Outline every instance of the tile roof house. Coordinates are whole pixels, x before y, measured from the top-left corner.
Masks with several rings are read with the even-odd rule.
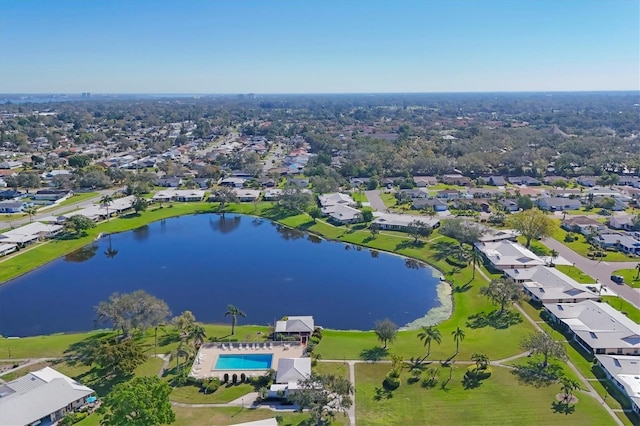
[[[619,234],[609,233],[611,234],[601,234],[596,237],[596,240],[599,242],[600,246],[605,248],[609,247],[613,247],[625,253],[636,254],[636,255],[640,254],[640,241],[631,235]]]
[[[640,355],[640,326],[623,314],[608,304],[589,300],[577,303],[554,303],[544,304],[544,308],[550,313],[554,321],[570,331],[574,339],[589,352],[597,354]]]
[[[543,210],[553,211],[576,210],[580,209],[582,205],[580,200],[561,197],[541,197],[538,201],[538,206]]]
[[[475,244],[475,248],[481,252],[489,263],[497,270],[516,269],[524,269],[544,265],[544,261],[528,249],[521,245],[507,240],[493,242],[480,242]]]
[[[632,230],[634,226],[633,221],[634,217],[629,215],[614,215],[609,218],[609,225],[611,228],[625,230]]]
[[[595,232],[599,232],[603,231],[607,228],[604,224],[597,221],[586,216],[572,216],[574,217],[569,217],[562,221],[561,226],[563,229],[573,232],[578,232],[584,235],[589,235]]]
[[[596,355],[597,363],[605,372],[607,376],[627,397],[630,400],[632,409],[635,413],[640,415],[640,358],[636,356],[610,355]]]
[[[600,296],[587,288],[587,285],[581,284],[554,268],[543,266],[521,270],[517,269],[509,269],[504,271],[505,275],[521,283],[526,294],[536,301],[543,303],[559,303],[570,302],[574,303],[586,300],[598,300]]]
[[[0,385],[0,424],[16,426],[42,424],[53,424],[63,418],[69,412],[84,406],[95,392],[91,389],[49,367],[45,367],[14,380]]]

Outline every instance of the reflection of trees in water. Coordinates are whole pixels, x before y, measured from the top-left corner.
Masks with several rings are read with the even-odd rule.
[[[240,226],[241,218],[240,216],[236,216],[232,218],[227,217],[223,216],[218,216],[217,219],[210,219],[209,222],[211,227],[214,232],[219,232],[223,234],[227,234],[232,232]]]
[[[260,218],[254,218],[252,222],[253,225],[255,226],[259,226],[263,224],[264,222],[264,220]]]
[[[107,258],[112,259],[118,254],[118,250],[112,248],[111,235],[110,233],[108,236],[109,245],[107,249],[104,253]]]
[[[374,258],[378,258],[379,254],[380,253],[376,250],[370,250],[371,257]]]
[[[410,269],[420,269],[424,268],[424,265],[420,262],[416,260],[412,259],[406,259],[405,264],[406,267]]]
[[[99,247],[97,244],[93,244],[86,246],[79,249],[64,256],[65,261],[70,262],[76,262],[80,263],[89,260],[95,256]]]
[[[149,225],[145,225],[140,227],[133,230],[133,237],[135,240],[142,241],[148,239],[149,235]]]
[[[276,230],[281,236],[285,240],[297,240],[305,237],[306,234],[302,231],[277,224],[276,225]]]
[[[312,243],[315,244],[320,244],[322,241],[322,239],[312,234],[308,234],[307,240]]]

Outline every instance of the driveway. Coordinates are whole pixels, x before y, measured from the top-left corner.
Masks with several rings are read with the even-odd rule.
[[[556,250],[560,256],[572,263],[583,272],[596,279],[602,284],[612,291],[628,301],[640,309],[640,289],[635,289],[627,285],[620,285],[613,282],[610,278],[613,271],[620,269],[634,269],[639,262],[617,262],[595,261],[584,257],[567,247],[560,242],[552,238],[548,238],[542,241],[548,248]]]
[[[369,191],[365,191],[366,196],[369,201],[370,205],[375,211],[382,212],[386,212],[387,208],[380,196],[379,190],[371,190]]]

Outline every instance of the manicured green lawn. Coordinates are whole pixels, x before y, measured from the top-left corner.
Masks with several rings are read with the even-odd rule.
[[[283,418],[282,426],[303,426],[304,422],[309,416],[303,413],[294,413],[286,412],[276,413],[267,409],[253,409],[237,407],[205,408],[187,408],[174,406],[173,408],[176,415],[176,422],[171,424],[175,426],[208,426],[212,425],[221,426],[273,418],[279,415]],[[348,424],[348,422],[339,414],[336,421],[331,424],[335,426]]]
[[[76,193],[71,197],[58,204],[57,207],[60,207],[81,202],[91,198],[97,197],[100,194],[97,192],[83,192],[81,193]]]
[[[88,338],[102,335],[103,332],[97,331],[95,332],[64,334],[58,334],[11,339],[0,337],[0,358],[40,358],[47,357],[54,358],[62,356],[64,352],[73,344]]]
[[[397,204],[397,200],[394,193],[388,193],[382,192],[381,191],[380,196],[383,202],[387,208],[392,208],[396,207]]]
[[[632,320],[637,323],[640,323],[640,310],[626,300],[620,297],[614,296],[605,296],[601,299],[616,309],[622,312],[628,316]]]
[[[244,383],[246,384],[230,385],[222,385],[214,393],[206,394],[200,392],[200,387],[191,385],[174,388],[169,398],[173,401],[192,404],[197,403],[227,403],[254,391],[254,387],[252,385]]]
[[[636,278],[638,275],[638,269],[621,269],[613,272],[614,275],[619,275],[623,277],[625,284],[630,286],[634,288],[640,288],[640,278]]]
[[[355,202],[359,202],[363,203],[368,202],[368,200],[366,196],[363,192],[359,192],[355,191],[350,194],[352,198]]]
[[[422,388],[420,383],[407,384],[408,373],[404,371],[401,376],[401,386],[387,398],[385,392],[379,392],[380,398],[376,398],[376,389],[381,389],[384,377],[390,368],[388,364],[357,364],[356,369],[356,416],[358,425],[402,425],[425,424],[512,425],[539,425],[543,424],[582,425],[609,425],[614,423],[607,412],[591,396],[579,391],[576,394],[579,400],[575,407],[575,412],[567,415],[554,412],[551,404],[556,401],[556,394],[560,393],[560,386],[556,384],[548,387],[536,387],[520,384],[508,369],[492,366],[493,373],[490,378],[482,381],[479,387],[465,390],[461,381],[467,366],[454,366],[452,378],[443,391],[440,384],[449,377],[449,368],[441,368],[439,375],[440,383],[434,388]]]
[[[348,365],[344,363],[328,362],[324,362],[320,361],[317,365],[313,367],[313,371],[319,374],[324,375],[332,375],[349,379],[349,369]]]
[[[9,222],[17,220],[28,216],[27,215],[26,213],[16,213],[14,214],[0,214],[0,222],[5,222],[9,225]]]
[[[588,284],[593,284],[597,281],[595,279],[584,273],[576,267],[571,265],[555,265],[556,269],[572,278],[579,283]]]

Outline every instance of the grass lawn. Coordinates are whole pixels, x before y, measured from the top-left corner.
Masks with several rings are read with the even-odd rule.
[[[16,213],[14,214],[0,214],[0,222],[5,222],[9,223],[9,222],[23,218],[29,216],[25,213]]]
[[[348,365],[344,363],[329,362],[325,362],[319,361],[317,365],[313,367],[313,371],[318,374],[325,375],[333,375],[338,377],[349,378],[349,369]]]
[[[520,384],[508,369],[492,366],[493,373],[490,378],[482,381],[478,388],[464,389],[462,381],[466,366],[453,367],[452,378],[444,391],[439,384],[433,388],[422,388],[420,383],[407,384],[408,373],[404,371],[401,376],[401,386],[389,395],[383,390],[377,392],[382,397],[376,398],[377,389],[381,389],[384,377],[389,370],[389,364],[356,364],[356,416],[358,425],[407,425],[416,424],[417,419],[425,423],[430,419],[438,419],[437,423],[448,424],[494,425],[499,424],[538,425],[543,424],[584,425],[607,425],[614,424],[608,413],[591,397],[580,391],[576,393],[579,400],[573,413],[565,414],[554,412],[552,404],[556,401],[555,396],[561,391],[558,384],[538,388]],[[439,373],[440,382],[448,378],[448,368]]]
[[[169,398],[173,401],[192,404],[197,403],[225,403],[229,402],[255,391],[254,387],[250,384],[246,384],[230,385],[221,385],[215,393],[205,394],[200,391],[200,387],[191,385],[174,388]]]
[[[616,309],[620,311],[626,315],[632,320],[637,323],[640,323],[640,310],[626,300],[620,297],[614,296],[602,296],[603,301],[607,303]]]
[[[380,196],[383,202],[387,208],[394,208],[397,204],[397,200],[394,193],[390,193],[382,192],[381,191]]]
[[[571,242],[565,242],[565,236],[570,233],[568,232],[558,226],[554,228],[552,236],[555,239],[584,257],[586,257],[591,247],[589,243],[586,240],[585,236],[577,233],[571,233],[578,240]],[[614,262],[619,261],[633,261],[637,259],[637,257],[632,257],[620,252],[604,250],[605,256],[602,260]]]
[[[93,331],[93,332],[66,334],[56,334],[44,336],[38,336],[15,339],[9,339],[4,337],[0,337],[0,358],[54,358],[61,357],[66,349],[72,345],[90,337],[95,337],[101,335],[105,331]]]
[[[623,277],[625,284],[630,286],[634,288],[640,288],[640,278],[636,279],[638,275],[638,270],[634,269],[621,269],[613,272],[614,275],[619,275]]]
[[[202,408],[187,408],[174,406],[173,408],[176,415],[176,422],[171,424],[175,426],[208,426],[213,425],[220,426],[274,418],[278,415],[283,417],[283,426],[302,426],[309,415],[302,413],[292,413],[288,412],[276,413],[267,409],[251,409],[238,407]],[[339,415],[336,420],[331,424],[335,426],[342,425],[348,425],[348,421],[345,422],[343,417]]]
[[[368,200],[365,194],[362,192],[353,191],[350,194],[352,198],[356,203],[359,202],[363,203],[368,202]]]
[[[100,194],[97,192],[83,192],[81,193],[76,193],[71,197],[58,204],[57,207],[61,207],[81,202],[91,198],[97,197]]]
[[[555,265],[556,269],[561,272],[567,275],[579,283],[588,284],[592,284],[596,282],[596,280],[588,275],[584,273],[579,269],[574,266],[570,265]]]

